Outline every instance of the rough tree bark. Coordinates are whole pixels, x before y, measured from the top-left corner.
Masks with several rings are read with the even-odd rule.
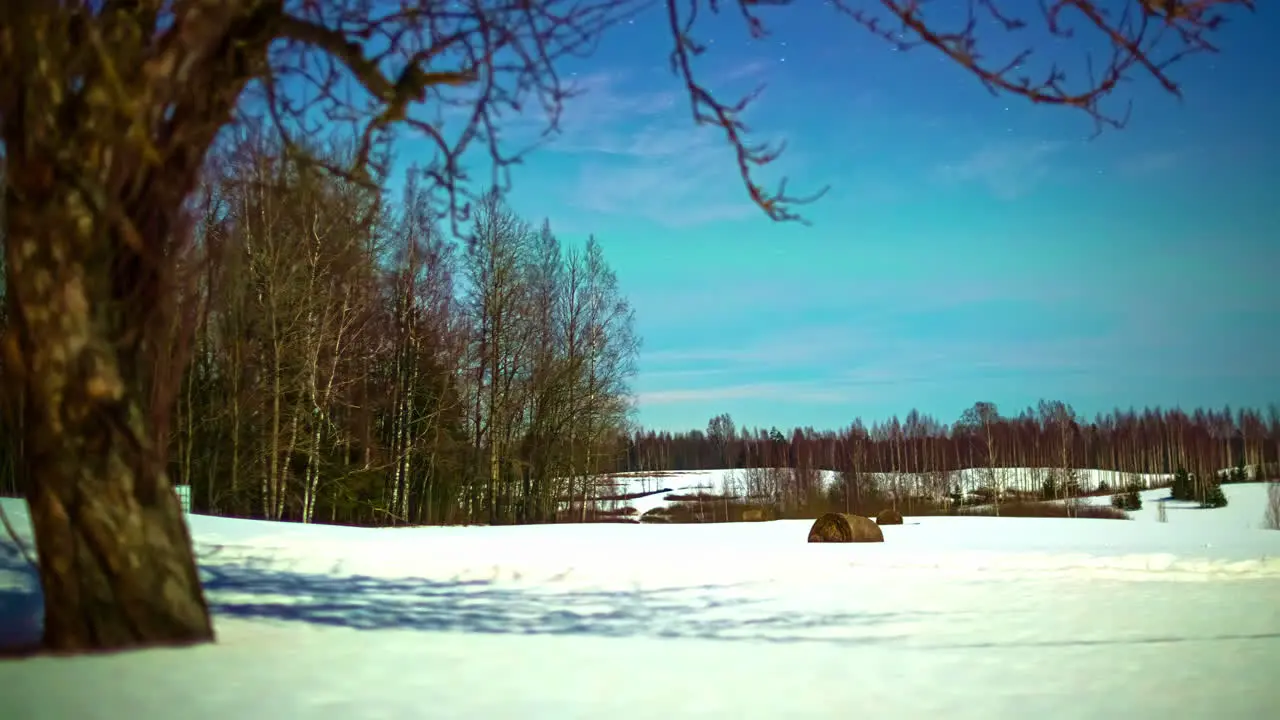
[[[26,488],[40,559],[40,579],[45,599],[44,645],[50,650],[73,651],[212,640],[213,633],[181,509],[165,471],[163,406],[152,403],[157,359],[168,355],[169,319],[162,312],[173,238],[183,233],[181,209],[196,182],[203,157],[217,129],[229,119],[254,42],[227,49],[228,36],[253,37],[254,14],[237,15],[235,1],[216,8],[193,4],[166,43],[152,47],[138,18],[121,11],[90,22],[51,3],[7,0],[0,16],[0,52],[8,78],[0,82],[0,127],[10,172],[6,193],[8,240],[5,247],[12,314],[4,338],[6,393],[22,397],[25,449],[22,472],[33,480]]]
[[[155,451],[143,399],[147,350],[121,318],[132,309],[97,305],[92,298],[120,298],[131,291],[118,258],[105,258],[95,237],[106,232],[113,248],[126,247],[127,241],[105,228],[86,205],[83,195],[55,169],[59,160],[51,147],[11,150],[14,173],[7,198],[12,239],[7,248],[15,311],[6,341],[11,380],[25,392],[24,415],[27,445],[23,473],[40,481],[25,484],[40,553],[40,579],[46,599],[45,640],[49,649],[66,650],[212,638],[212,632],[179,502],[164,471],[164,457]]]

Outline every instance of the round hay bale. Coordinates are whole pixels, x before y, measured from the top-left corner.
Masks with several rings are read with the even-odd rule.
[[[877,525],[900,525],[904,523],[904,519],[902,515],[899,511],[892,509],[885,509],[880,512],[876,518]]]
[[[841,513],[827,513],[816,519],[809,533],[808,542],[884,542],[882,530],[871,520],[865,517]]]

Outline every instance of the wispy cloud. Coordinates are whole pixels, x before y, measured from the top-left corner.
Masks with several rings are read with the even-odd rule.
[[[562,199],[565,207],[589,215],[581,225],[591,227],[605,215],[610,221],[640,219],[671,228],[685,228],[719,222],[763,217],[763,213],[751,202],[739,176],[733,151],[721,129],[694,124],[684,86],[667,72],[612,69],[563,79],[575,91],[554,116],[535,102],[528,105],[520,114],[502,118],[499,128],[502,149],[508,153],[538,146],[537,159],[555,159],[562,167],[542,176],[545,188]],[[737,64],[709,74],[708,84],[729,100],[739,97],[744,88],[764,80],[771,70],[768,62]],[[766,183],[776,180],[772,167],[755,179]],[[795,171],[797,153],[787,153],[788,171]],[[451,119],[460,126],[467,119],[460,115]],[[771,135],[768,139],[780,143],[784,138]]]
[[[615,138],[608,137],[608,130],[623,121],[660,116],[671,111],[684,97],[674,90],[638,91],[628,84],[630,73],[616,70],[561,77],[561,87],[571,95],[559,101],[545,103],[535,96],[527,97],[518,113],[505,106],[493,109],[497,121],[495,131],[504,150],[510,152],[540,145],[546,150],[573,151],[606,150],[615,144]],[[438,124],[444,136],[452,138],[462,131],[472,119],[473,101],[432,107],[436,114],[427,113],[425,120]]]
[[[965,158],[936,166],[932,172],[934,180],[946,184],[976,183],[983,185],[997,199],[1008,201],[1017,199],[1028,194],[1050,174],[1051,163],[1067,146],[1065,142],[1049,141],[1005,141],[985,145]]]
[[[545,150],[569,158],[576,166],[576,177],[563,189],[568,205],[593,214],[640,218],[670,227],[684,227],[759,216],[761,212],[751,204],[736,174],[732,153],[722,134],[713,128],[694,126],[686,108],[687,100],[678,87],[659,91],[627,74],[603,72],[577,79],[581,94],[567,102],[559,123],[559,133],[547,143]],[[740,79],[763,71],[750,65],[734,69]]]
[[[793,368],[811,363],[828,362],[832,359],[874,341],[863,332],[847,325],[835,326],[816,325],[775,332],[737,346],[726,345],[665,350],[643,353],[642,362],[646,367],[669,368],[673,366],[685,367],[695,364],[709,364],[741,371],[784,367]]]
[[[723,71],[714,80],[720,82],[729,82],[747,79],[758,80],[769,74],[769,72],[777,67],[777,63],[761,60],[756,60],[737,64]]]
[[[637,393],[638,402],[643,405],[664,405],[731,400],[773,400],[794,402],[827,403],[844,403],[857,398],[850,393],[851,385],[838,386],[814,381],[797,381],[793,382],[762,382],[689,389],[659,390]]]
[[[731,173],[732,159],[726,147],[716,152],[704,145],[681,155],[637,157],[626,163],[590,163],[581,168],[570,201],[575,207],[595,214],[639,218],[671,228],[684,228],[724,221],[736,221],[761,216],[760,210],[751,204],[738,178]]]
[[[684,98],[674,90],[641,89],[630,74],[617,71],[604,71],[574,78],[570,82],[576,94],[565,102],[557,127],[560,131],[549,147],[560,152],[624,152],[631,144],[616,131],[620,124],[635,122],[647,123],[670,114]]]
[[[903,394],[903,387],[929,388],[946,383],[952,378],[946,376],[892,373],[883,375],[868,375],[856,377],[744,382],[692,388],[662,389],[643,391],[637,394],[639,405],[646,406],[689,404],[738,400],[773,401],[781,403],[837,404],[883,401]],[[990,375],[981,371],[967,370],[967,376]],[[917,391],[907,395],[919,395]]]
[[[710,278],[694,287],[641,288],[633,298],[650,325],[666,333],[678,328],[686,329],[684,336],[700,338],[674,346],[651,346],[642,353],[643,368],[663,368],[692,364],[728,366],[776,367],[795,363],[823,361],[832,357],[857,357],[865,350],[900,335],[903,319],[918,323],[921,318],[1003,303],[1041,306],[1088,302],[1097,294],[1088,284],[1048,283],[1031,273],[996,279],[946,275],[949,265],[943,264],[937,273],[920,273],[911,277],[860,277],[846,282],[814,282],[811,275],[794,280],[775,271],[768,279],[737,276],[721,280]],[[730,333],[718,333],[704,342],[696,330],[705,326],[707,317],[724,317],[739,322]],[[760,332],[774,326],[785,329]]]
[[[698,378],[722,375],[729,371],[721,368],[695,368],[691,369],[684,369],[662,370],[649,371],[645,373],[645,379],[650,382],[656,380],[668,380],[686,378]]]
[[[1116,165],[1116,171],[1121,174],[1132,177],[1141,177],[1153,175],[1171,170],[1178,166],[1183,159],[1181,153],[1173,151],[1152,151],[1122,158]]]
[[[1096,372],[1093,360],[1086,358],[1070,358],[1042,352],[1045,348],[1023,347],[1012,343],[1006,346],[990,348],[995,354],[969,352],[952,346],[938,347],[912,355],[887,355],[879,351],[866,352],[876,360],[864,366],[814,379],[741,381],[734,383],[714,383],[696,387],[660,388],[638,392],[638,401],[644,406],[690,404],[712,401],[759,400],[792,403],[831,404],[879,401],[903,395],[916,396],[944,386],[952,387],[958,382],[997,381],[1003,379],[1019,379],[1044,372],[1056,377],[1089,376]]]
[[[647,354],[643,360],[641,404],[669,404],[727,400],[767,400],[820,403],[859,402],[885,398],[912,388],[910,394],[928,393],[942,385],[969,382],[987,383],[1031,376],[1069,377],[1097,373],[1126,348],[1115,332],[1064,332],[1063,336],[1046,338],[1002,337],[955,338],[952,333],[930,338],[902,332],[889,324],[844,324],[801,327],[772,333],[736,347],[676,349]],[[671,371],[707,365],[724,371],[700,377],[682,378],[651,373],[648,367]],[[801,373],[804,378],[779,377]]]
[[[1084,372],[1096,368],[1117,349],[1116,339],[1110,336],[1086,337],[1072,335],[1067,337],[1037,340],[1014,338],[997,341],[962,341],[921,338],[891,338],[867,347],[863,355],[870,362],[846,370],[843,375],[852,380],[891,382],[913,381],[925,378],[957,378],[973,373],[988,376],[1005,374],[1018,375],[1042,373]]]

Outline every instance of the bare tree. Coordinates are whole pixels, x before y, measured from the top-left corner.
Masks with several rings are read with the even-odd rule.
[[[1074,461],[1074,441],[1073,429],[1075,422],[1075,413],[1070,405],[1059,401],[1047,401],[1041,400],[1038,408],[1040,423],[1052,433],[1051,441],[1056,445],[1057,451],[1055,462],[1050,475],[1054,498],[1062,496],[1066,504],[1068,517],[1075,513],[1078,500],[1072,496],[1071,489],[1078,486]]]
[[[732,461],[730,454],[732,445],[736,440],[736,427],[729,413],[724,413],[714,417],[708,422],[706,434],[714,447],[717,454],[717,459],[721,461],[724,468],[732,468]]]
[[[999,507],[1004,490],[1006,475],[999,452],[997,440],[997,429],[1001,420],[996,404],[988,402],[979,402],[964,411],[959,422],[965,429],[983,443],[985,463],[983,467],[983,483],[990,492],[995,514],[999,516]]]

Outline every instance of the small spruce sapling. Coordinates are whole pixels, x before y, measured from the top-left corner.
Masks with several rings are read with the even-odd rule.
[[[1185,468],[1179,467],[1175,474],[1171,490],[1170,498],[1176,500],[1190,500],[1194,499],[1194,490],[1188,473]]]
[[[1051,475],[1042,482],[1042,499],[1047,501],[1057,499],[1057,484],[1055,478]]]
[[[1126,485],[1124,490],[1113,495],[1111,502],[1112,506],[1127,512],[1136,511],[1142,509],[1142,502],[1140,494],[1141,486],[1135,482],[1131,482]]]
[[[1219,508],[1227,506],[1228,501],[1219,483],[1210,482],[1205,489],[1204,499],[1200,505],[1204,508]]]

